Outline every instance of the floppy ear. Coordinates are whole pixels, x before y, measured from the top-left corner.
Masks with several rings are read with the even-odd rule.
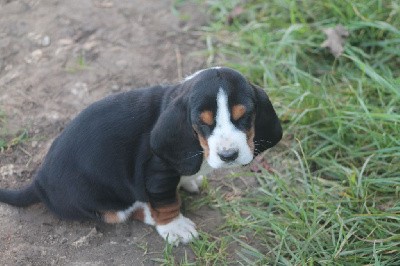
[[[159,117],[151,133],[150,140],[150,145],[152,150],[155,154],[166,162],[182,175],[192,175],[198,172],[203,160],[203,151],[192,127],[190,119],[187,100],[181,97],[169,104]]]
[[[255,130],[255,135],[254,139],[255,147],[255,155],[257,155],[265,150],[274,146],[281,140],[282,136],[282,128],[280,122],[272,105],[266,93],[263,89],[251,84],[255,91],[256,103]]]

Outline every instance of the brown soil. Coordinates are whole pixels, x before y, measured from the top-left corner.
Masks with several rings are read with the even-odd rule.
[[[53,0],[0,0],[0,111],[7,117],[0,122],[0,134],[9,136],[8,140],[24,131],[28,133],[23,141],[0,153],[0,187],[15,188],[30,182],[33,173],[41,161],[51,142],[69,121],[87,105],[111,93],[149,85],[174,82],[204,66],[204,59],[200,56],[204,41],[199,39],[196,29],[206,22],[206,17],[199,6],[185,4],[180,10],[180,16],[173,13],[171,1],[147,0],[71,0],[67,1]],[[0,265],[148,265],[159,264],[151,259],[163,257],[164,242],[152,227],[136,222],[113,225],[97,224],[93,222],[73,222],[59,220],[40,204],[27,208],[15,208],[0,203]],[[208,233],[221,221],[219,213],[205,208],[186,214]],[[183,258],[186,252],[191,261],[195,259],[187,245],[174,249],[177,258]]]

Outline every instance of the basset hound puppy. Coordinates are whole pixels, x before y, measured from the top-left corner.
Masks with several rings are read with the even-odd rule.
[[[280,122],[268,97],[264,90],[251,84],[238,72],[228,68],[216,67],[199,71],[187,78],[180,84],[168,86],[157,86],[124,92],[110,96],[92,104],[73,119],[52,144],[32,183],[21,190],[0,189],[0,202],[22,207],[41,202],[62,219],[92,219],[110,223],[120,223],[132,218],[154,226],[161,236],[173,244],[186,243],[198,236],[194,223],[180,213],[180,201],[177,191],[180,181],[183,188],[193,192],[197,192],[202,175],[213,169],[244,165],[249,164],[257,154],[277,144],[283,135]]]

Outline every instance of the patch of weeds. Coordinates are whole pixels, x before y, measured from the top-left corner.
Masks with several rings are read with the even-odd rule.
[[[191,17],[187,14],[182,14],[179,10],[179,8],[186,2],[183,0],[174,0],[171,6],[171,10],[172,14],[180,19],[180,20],[185,21],[189,20],[190,18]]]
[[[200,232],[199,238],[194,240],[191,244],[192,249],[197,257],[196,264],[199,265],[227,265],[227,259],[229,256],[227,249],[228,247],[228,242],[226,238],[216,238],[211,236],[204,232]]]
[[[8,149],[10,149],[26,141],[29,137],[28,132],[26,129],[22,130],[14,136],[10,136],[7,131],[6,128],[6,114],[2,111],[0,109],[0,152],[2,152]]]
[[[85,59],[84,55],[79,55],[76,59],[74,64],[71,65],[73,66],[68,66],[66,67],[66,71],[72,74],[83,70],[87,69],[88,66]]]
[[[214,20],[204,32],[210,54],[209,63],[230,66],[242,72],[252,81],[266,88],[282,120],[286,121],[284,144],[287,152],[268,154],[267,158],[275,170],[273,174],[266,171],[256,175],[259,185],[252,191],[247,191],[240,197],[233,197],[228,200],[218,188],[211,188],[213,197],[210,201],[224,212],[226,221],[221,233],[222,237],[238,244],[235,253],[239,259],[236,264],[256,265],[400,265],[400,259],[400,176],[400,140],[397,136],[400,131],[400,63],[399,59],[400,43],[400,8],[396,1],[365,0],[361,1],[264,1],[260,0],[242,1],[220,1],[208,0],[210,14]],[[321,44],[325,37],[322,29],[334,26],[340,24],[350,31],[342,57],[334,58]],[[204,246],[192,245],[194,252],[221,263],[229,254],[220,253],[219,249],[203,242]],[[232,16],[232,11],[239,6],[242,11]],[[208,250],[207,256],[200,251]]]
[[[173,15],[179,18],[179,20],[184,21],[189,21],[191,17],[191,14],[181,12],[180,10],[182,6],[188,2],[199,4],[203,2],[202,0],[193,0],[189,1],[185,0],[174,0],[171,6],[171,11]]]
[[[28,139],[29,135],[28,136],[28,131],[25,129],[15,137],[10,140],[7,144],[7,149],[9,149],[22,143]]]
[[[143,251],[143,255],[149,254],[148,253],[148,243],[146,242],[138,242],[134,244],[135,246],[136,247],[141,250]]]
[[[6,117],[5,113],[1,110],[0,111],[0,150],[3,150],[6,146],[7,143],[5,137],[6,131],[5,129]]]
[[[167,242],[166,241],[165,246],[163,253],[163,258],[156,258],[151,260],[156,263],[157,261],[158,265],[167,266],[182,265],[186,266],[197,265],[194,263],[192,263],[188,261],[187,253],[185,251],[185,256],[182,258],[178,258],[180,259],[175,258],[173,251],[174,249],[174,245]]]
[[[7,141],[8,137],[4,136],[4,139],[0,138],[0,151],[2,152],[6,150],[11,149],[21,144],[22,143],[27,141],[29,137],[28,131],[25,129],[14,137]]]
[[[175,265],[175,259],[173,255],[173,249],[174,245],[169,243],[166,240],[163,254],[163,258],[155,258],[151,260],[160,264],[158,265],[169,266]]]

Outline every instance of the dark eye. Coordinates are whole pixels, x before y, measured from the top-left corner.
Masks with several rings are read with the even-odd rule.
[[[248,121],[250,116],[248,114],[244,114],[242,117],[237,120],[237,121],[242,123],[247,121],[247,119]]]
[[[232,122],[234,123],[236,127],[243,130],[248,129],[252,126],[252,115],[249,113],[245,113],[245,114],[238,119],[238,120]]]
[[[199,133],[205,137],[209,136],[212,132],[212,130],[214,126],[215,125],[209,125],[200,120],[199,121],[197,127],[198,133]]]
[[[212,126],[204,123],[205,122],[200,121],[200,127],[203,131],[204,130],[208,129]]]

